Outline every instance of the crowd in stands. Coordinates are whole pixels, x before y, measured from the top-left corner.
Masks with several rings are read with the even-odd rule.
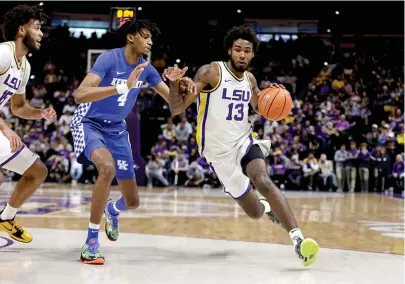
[[[346,52],[331,50],[330,44],[322,44],[321,40],[303,37],[294,41],[272,40],[268,43],[262,43],[251,69],[258,80],[260,89],[266,88],[271,81],[283,83],[293,96],[294,104],[291,114],[283,121],[275,122],[267,121],[252,111],[250,116],[257,138],[272,140],[272,152],[267,158],[269,175],[283,189],[338,191],[382,191],[390,189],[402,193],[404,176],[404,106],[403,59],[389,58],[377,52],[371,53],[354,49]],[[101,39],[73,39],[64,28],[52,32],[44,42],[41,52],[29,58],[36,76],[27,87],[27,98],[34,107],[46,107],[52,105],[58,114],[58,121],[54,124],[42,120],[28,121],[16,118],[6,106],[0,112],[1,118],[9,122],[12,127],[22,138],[24,143],[44,161],[49,170],[48,182],[68,183],[73,182],[94,183],[97,173],[93,165],[84,166],[76,162],[69,125],[76,106],[73,96],[85,74],[86,66],[86,53],[83,47],[112,48],[103,44]],[[145,169],[148,186],[222,187],[219,180],[210,169],[205,159],[199,156],[195,135],[197,111],[194,103],[182,116],[171,117],[166,111],[166,122],[161,125],[161,132],[145,157],[147,161]],[[142,88],[136,107],[141,114],[158,107],[168,110],[165,106],[156,102],[156,94],[150,88]],[[160,72],[165,68],[164,57],[151,61]],[[192,77],[199,66],[190,63],[188,76]],[[3,170],[8,181],[19,177]],[[332,59],[323,69],[323,58]]]

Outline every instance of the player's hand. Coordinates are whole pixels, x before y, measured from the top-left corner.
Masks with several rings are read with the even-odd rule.
[[[268,88],[274,88],[272,87],[286,89],[284,85],[276,83],[270,83]]]
[[[49,121],[54,122],[56,121],[57,115],[55,111],[52,107],[45,109],[41,111],[41,114],[42,118],[43,118]]]
[[[190,94],[196,96],[197,96],[197,87],[191,78],[185,77],[179,80],[180,89],[180,93],[186,93],[187,95]]]
[[[13,153],[15,152],[23,146],[23,144],[19,136],[13,131],[10,128],[6,127],[5,128],[2,132],[6,138],[10,141],[10,145],[11,153]]]
[[[167,78],[168,79],[171,81],[175,81],[180,79],[184,76],[188,69],[188,67],[184,67],[183,69],[178,68],[177,64],[174,64],[174,67],[169,67],[165,69],[162,75],[162,78],[165,82]]]
[[[140,76],[148,64],[148,62],[144,62],[146,63],[139,64],[131,73],[127,81],[127,85],[129,90],[131,90],[135,86],[138,81]]]

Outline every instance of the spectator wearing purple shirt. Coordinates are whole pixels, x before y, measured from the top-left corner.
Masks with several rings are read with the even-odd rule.
[[[340,118],[340,120],[335,123],[335,127],[338,131],[343,132],[349,129],[350,128],[350,124],[349,123],[346,119],[345,115],[341,115]]]

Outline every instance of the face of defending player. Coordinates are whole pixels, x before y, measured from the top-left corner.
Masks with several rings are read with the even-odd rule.
[[[250,63],[254,56],[253,48],[253,44],[250,42],[246,40],[240,39],[233,41],[233,45],[232,48],[228,50],[228,54],[230,55],[230,59],[232,67],[238,72],[242,72],[246,71],[249,66]]]
[[[42,40],[43,34],[41,30],[41,22],[38,20],[30,20],[28,23],[23,26],[20,26],[18,32],[23,38],[23,42],[26,47],[30,50],[37,51],[39,50],[41,45],[40,42]]]
[[[141,29],[139,33],[133,34],[128,34],[127,39],[133,53],[137,55],[148,55],[150,52],[153,44],[152,40],[152,36],[149,30],[145,29]]]

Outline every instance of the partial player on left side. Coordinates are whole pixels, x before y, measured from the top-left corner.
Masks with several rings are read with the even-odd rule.
[[[34,108],[27,103],[25,95],[26,87],[30,74],[31,67],[26,57],[27,51],[39,51],[43,34],[41,30],[41,24],[45,16],[37,6],[19,5],[4,15],[2,31],[6,42],[0,44],[0,110],[11,100],[11,110],[13,114],[21,118],[35,120],[44,118],[52,122],[56,120],[56,113],[51,107],[45,110]],[[44,181],[47,175],[47,169],[40,159],[25,146],[18,135],[8,127],[7,123],[0,119],[0,167],[17,173],[22,176],[18,182],[13,193],[4,209],[0,211],[0,231],[4,231],[13,239],[20,242],[27,243],[32,241],[32,235],[21,227],[15,220],[16,213],[22,205],[36,190]]]

